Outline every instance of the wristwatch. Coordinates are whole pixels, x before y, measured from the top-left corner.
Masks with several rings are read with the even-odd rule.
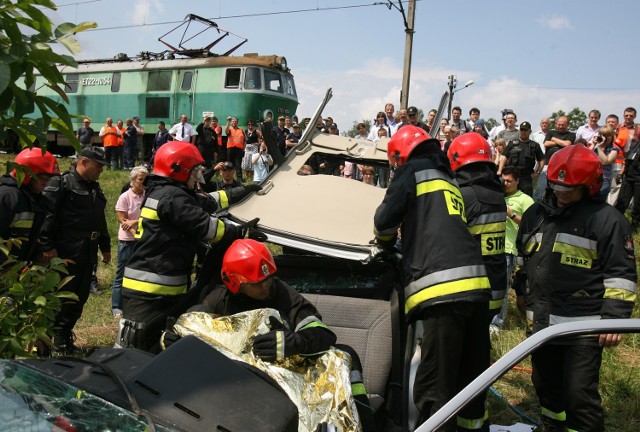
[[[514,219],[518,216],[517,215],[516,213],[512,213],[512,215],[508,217],[511,217],[509,218],[513,220]]]

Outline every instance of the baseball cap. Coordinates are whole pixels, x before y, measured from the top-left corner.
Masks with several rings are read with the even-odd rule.
[[[139,120],[139,116],[135,116],[131,119],[135,120]]]
[[[299,124],[295,123],[291,126],[294,128],[299,128],[300,127]]]
[[[526,121],[523,121],[520,125],[519,129],[522,130],[531,130],[532,128],[530,123]]]
[[[485,124],[483,120],[479,119],[476,122],[475,120],[474,126],[484,126]]]
[[[90,159],[98,163],[103,165],[107,165],[108,163],[105,157],[105,150],[101,147],[92,146],[84,148],[81,152],[80,156],[85,158]]]
[[[227,161],[223,163],[222,170],[230,170],[234,168],[233,163]]]
[[[336,123],[332,123],[330,126],[330,128],[336,128],[337,130],[337,125]]]
[[[506,108],[501,111],[503,119],[507,114],[514,114],[514,111],[511,109],[506,109]]]
[[[408,115],[417,115],[418,113],[418,111],[416,107],[414,106],[410,106],[407,110]]]
[[[279,116],[277,120],[279,120],[277,121],[283,120],[284,122],[285,118],[284,116]]]

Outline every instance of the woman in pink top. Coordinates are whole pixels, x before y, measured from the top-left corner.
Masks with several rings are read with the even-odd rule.
[[[118,233],[119,242],[117,252],[118,265],[112,287],[112,313],[114,317],[120,319],[122,315],[123,302],[122,297],[122,282],[125,266],[133,249],[134,243],[134,235],[136,231],[141,210],[141,206],[144,199],[144,180],[149,173],[147,169],[141,165],[132,169],[130,173],[130,188],[119,196],[115,207],[118,221],[120,225]]]

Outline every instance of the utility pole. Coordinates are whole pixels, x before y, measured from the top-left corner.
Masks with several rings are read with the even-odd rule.
[[[416,5],[415,0],[409,0],[408,21],[405,18],[405,31],[406,35],[403,76],[400,104],[401,109],[406,109],[408,106],[409,91],[411,70],[412,49],[414,30],[415,9]],[[400,9],[403,14],[404,19],[404,12],[402,8],[402,0],[399,1]]]
[[[405,51],[403,73],[402,87],[400,97],[400,109],[407,109],[408,104],[411,68],[412,50],[416,1],[417,0],[409,0],[408,21],[407,19],[403,5],[403,0],[399,0],[397,6],[393,1],[389,0],[386,5],[389,10],[393,7],[399,11],[402,15],[404,23],[406,36],[405,43]]]
[[[448,83],[449,91],[449,98],[447,114],[447,118],[451,120],[452,105],[454,90],[457,84],[457,78],[455,75],[451,75],[447,78],[449,79]]]

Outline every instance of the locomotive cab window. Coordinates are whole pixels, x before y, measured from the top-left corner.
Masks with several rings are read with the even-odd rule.
[[[111,86],[111,92],[115,93],[119,92],[120,88],[121,78],[121,73],[119,72],[115,72],[112,77]]]
[[[250,67],[245,70],[244,89],[261,89],[262,85],[261,78],[261,72],[259,68]]]
[[[79,84],[79,74],[67,74],[65,79],[66,83],[65,88],[66,93],[77,93]]]
[[[193,76],[193,72],[189,71],[188,71],[184,73],[181,86],[181,90],[186,91],[190,90],[191,88]]]
[[[171,88],[171,81],[172,71],[150,71],[148,74],[147,91],[169,91]]]
[[[240,84],[241,68],[229,68],[226,70],[225,81],[225,88],[239,88]]]
[[[281,79],[281,75],[279,73],[272,71],[266,70],[264,71],[265,83],[265,89],[276,92],[283,93],[283,88]]]
[[[293,77],[287,76],[285,74],[284,78],[285,86],[285,93],[288,95],[292,96],[296,96],[295,84],[294,83]]]

